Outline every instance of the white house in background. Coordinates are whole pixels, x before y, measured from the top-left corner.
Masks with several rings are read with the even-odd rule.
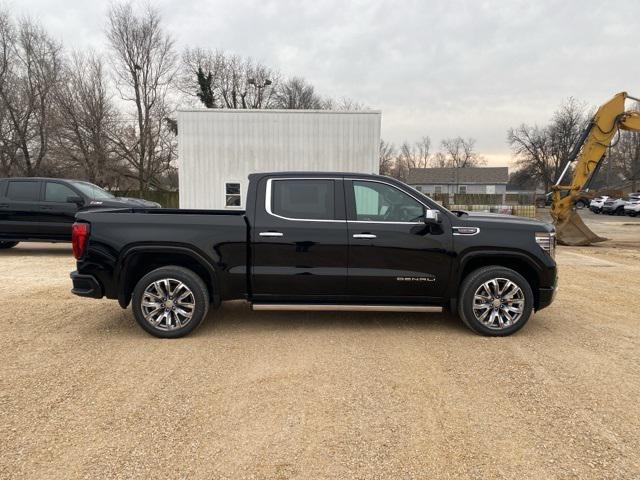
[[[508,167],[467,167],[463,168],[424,168],[410,169],[408,176],[407,183],[427,195],[438,194],[505,194],[507,190],[507,185],[509,178]]]
[[[357,112],[302,110],[255,110],[200,109],[178,111],[178,151],[180,207],[201,209],[244,208],[249,173],[273,171],[336,171],[360,173],[378,173],[381,115],[380,111],[361,111]]]

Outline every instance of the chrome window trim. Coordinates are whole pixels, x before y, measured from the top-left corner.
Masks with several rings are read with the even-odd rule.
[[[402,222],[380,221],[368,221],[362,220],[364,221],[352,220],[347,220],[347,223],[364,224],[362,223],[369,224],[387,224],[408,225],[424,225],[424,222]]]
[[[286,217],[274,213],[271,208],[272,196],[272,182],[286,180],[346,180],[377,183],[387,185],[396,189],[412,198],[428,210],[436,210],[441,211],[436,208],[432,208],[410,193],[405,191],[398,187],[388,182],[374,179],[357,178],[347,177],[281,177],[277,178],[271,178],[267,179],[265,198],[265,209],[268,214],[274,217],[290,221],[317,222],[342,223],[390,224],[405,225],[421,225],[425,222],[404,222],[351,220],[321,219],[307,219]]]
[[[293,180],[332,180],[330,181],[342,180],[342,177],[281,177],[279,178],[270,178],[267,180],[265,196],[265,209],[268,214],[274,217],[290,221],[312,222],[333,223],[346,223],[346,220],[328,219],[308,219],[287,217],[274,213],[271,208],[272,196],[272,181]]]

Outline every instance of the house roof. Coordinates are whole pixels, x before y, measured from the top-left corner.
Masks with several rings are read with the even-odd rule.
[[[455,184],[508,184],[508,167],[466,167],[464,168],[422,168],[410,169],[408,174],[407,183],[412,185],[421,184]]]

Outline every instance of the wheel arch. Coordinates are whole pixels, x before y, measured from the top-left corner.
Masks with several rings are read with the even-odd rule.
[[[525,254],[517,252],[485,251],[475,251],[468,254],[461,258],[456,285],[456,290],[452,296],[456,302],[459,295],[459,290],[464,279],[472,272],[480,268],[491,266],[498,266],[512,269],[524,277],[530,285],[534,295],[534,307],[537,311],[540,303],[539,289],[541,282],[541,277],[542,269],[535,261]]]
[[[155,269],[171,265],[180,266],[191,270],[199,276],[205,284],[209,293],[210,301],[214,306],[218,306],[221,300],[217,273],[214,268],[203,255],[190,247],[171,245],[136,245],[123,252],[119,259],[114,273],[116,278],[118,289],[118,302],[122,308],[126,308],[130,302],[133,290],[137,282],[145,275]]]

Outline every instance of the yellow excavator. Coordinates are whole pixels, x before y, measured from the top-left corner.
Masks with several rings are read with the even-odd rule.
[[[596,175],[603,160],[607,149],[619,130],[640,131],[640,112],[634,111],[625,111],[625,100],[628,99],[640,102],[640,100],[630,96],[625,92],[620,92],[599,108],[571,153],[569,160],[553,189],[551,215],[555,224],[558,244],[577,246],[587,245],[607,240],[593,233],[584,223],[576,211],[575,204],[581,193]],[[562,181],[572,165],[574,167],[570,185],[562,185]]]

